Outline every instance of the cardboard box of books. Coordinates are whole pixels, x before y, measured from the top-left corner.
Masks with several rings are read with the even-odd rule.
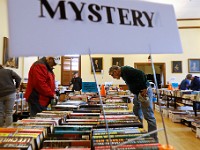
[[[197,127],[196,130],[196,137],[199,138],[200,138],[200,127]]]

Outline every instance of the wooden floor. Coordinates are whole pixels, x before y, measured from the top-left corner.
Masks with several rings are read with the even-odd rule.
[[[191,128],[181,124],[182,123],[174,123],[168,118],[164,118],[165,125],[166,127],[167,135],[169,143],[169,145],[171,145],[173,146],[175,150],[200,150],[200,139],[199,139],[195,137],[195,133],[191,131]],[[163,145],[166,145],[166,139],[164,134],[164,130],[163,130],[158,133],[159,143]],[[155,116],[157,120],[157,124],[158,128],[159,129],[163,128],[162,120],[160,115],[159,113],[155,111]],[[144,126],[145,130],[147,128],[146,121],[144,122]]]

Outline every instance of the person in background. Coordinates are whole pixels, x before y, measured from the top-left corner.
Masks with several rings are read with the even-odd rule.
[[[191,90],[196,91],[200,91],[200,80],[198,76],[193,76],[195,77],[192,77],[190,88]]]
[[[28,81],[26,90],[24,96],[29,105],[30,111],[30,116],[33,117],[38,113],[44,111],[42,110],[47,110],[48,105],[50,104],[51,100],[52,99],[56,98],[55,89],[55,76],[53,70],[54,69],[53,67],[57,64],[55,61],[54,57],[50,57],[52,56],[48,57],[44,57],[35,62],[31,67],[29,71],[28,77]]]
[[[73,74],[74,74],[72,79],[71,80],[70,85],[73,87],[71,89],[74,91],[80,91],[82,88],[82,78],[80,77],[79,76],[78,72],[74,72]]]
[[[189,90],[190,86],[190,82],[192,78],[192,74],[187,74],[185,79],[181,81],[180,88],[180,90]]]
[[[16,92],[20,92],[19,91],[18,87],[19,88],[21,80],[21,78],[17,73],[12,70],[8,69],[4,69],[2,65],[0,65],[0,127],[6,126],[6,127],[12,124],[13,120],[13,109],[16,97]]]
[[[193,78],[192,76],[191,86],[190,84],[190,89],[194,91],[200,91],[200,78],[198,76],[194,76]],[[196,110],[200,110],[200,104],[198,103],[195,104],[197,105],[193,106],[193,110],[194,108],[195,107],[196,107]]]
[[[134,98],[133,102],[134,104],[133,111],[136,116],[138,116],[138,117],[142,124],[143,120],[143,115],[148,124],[148,132],[154,131],[157,130],[156,120],[154,116],[153,107],[153,102],[152,104],[153,98],[153,92],[151,87],[149,83],[146,78],[146,75],[141,71],[129,66],[124,66],[120,67],[115,65],[116,66],[112,66],[109,70],[109,75],[116,79],[120,79],[120,77],[124,80],[128,87],[130,91],[134,94]],[[157,132],[150,135],[151,136],[158,142]],[[147,96],[149,100],[146,99]]]

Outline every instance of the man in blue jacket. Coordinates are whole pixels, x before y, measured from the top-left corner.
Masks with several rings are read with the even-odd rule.
[[[189,90],[190,86],[190,81],[192,78],[192,74],[187,74],[186,78],[183,80],[182,81],[180,85],[180,90]]]
[[[134,103],[133,111],[136,116],[138,116],[139,119],[142,123],[143,117],[143,115],[148,124],[148,132],[150,132],[156,130],[157,130],[156,120],[154,116],[153,107],[153,102],[152,104],[153,98],[153,94],[152,89],[148,81],[147,80],[146,75],[141,71],[129,66],[121,66],[123,67],[116,66],[112,66],[109,70],[109,75],[116,79],[120,79],[120,77],[124,80],[127,85],[129,89],[135,96],[133,103]],[[157,141],[158,141],[157,134],[158,133],[156,133],[149,135],[151,136]],[[148,95],[148,100],[143,100],[147,97]]]

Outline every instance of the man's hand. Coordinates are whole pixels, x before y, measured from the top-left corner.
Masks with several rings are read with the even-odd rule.
[[[142,89],[140,93],[142,97],[146,97],[147,93],[147,89],[143,89],[143,91]]]

